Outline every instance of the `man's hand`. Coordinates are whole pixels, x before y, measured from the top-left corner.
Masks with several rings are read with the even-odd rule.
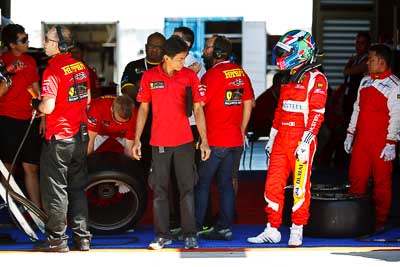
[[[141,142],[139,140],[135,140],[134,144],[132,148],[132,155],[134,159],[139,160],[141,159]]]
[[[298,146],[295,151],[295,155],[298,161],[302,162],[303,163],[307,163],[309,159],[310,155],[310,145],[314,139],[315,137],[315,135],[308,131],[305,131],[303,134],[300,144]]]
[[[384,148],[381,153],[380,158],[384,160],[385,161],[391,161],[395,159],[396,153],[395,145],[393,144],[386,144]]]
[[[211,150],[208,144],[209,143],[205,143],[203,142],[200,144],[201,158],[204,162],[205,161],[209,159],[211,152]]]
[[[31,101],[31,105],[33,109],[39,112],[40,112],[39,107],[39,105],[41,102],[42,101],[36,98],[33,98]]]
[[[266,163],[268,169],[269,166],[270,158],[274,141],[275,138],[278,132],[279,131],[274,128],[271,128],[269,138],[267,143],[265,147],[266,159]]]
[[[39,134],[43,137],[45,137],[46,127],[46,120],[44,115],[43,117],[42,115],[41,120],[39,128]]]
[[[188,67],[189,68],[193,70],[196,74],[201,70],[201,66],[202,67],[200,62],[197,61],[195,62]]]
[[[296,148],[295,155],[297,159],[298,160],[303,163],[307,163],[307,162],[309,158],[310,149],[310,145],[304,142],[301,142],[299,146]]]
[[[354,137],[353,134],[348,133],[344,142],[344,149],[346,152],[346,153],[350,154],[352,151],[352,146]]]

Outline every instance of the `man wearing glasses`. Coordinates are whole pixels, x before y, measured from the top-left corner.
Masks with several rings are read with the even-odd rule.
[[[113,138],[124,147],[124,151],[127,156],[132,157],[132,149],[136,124],[136,112],[134,112],[134,101],[128,96],[124,95],[116,97],[107,95],[96,99],[93,99],[88,112],[88,131],[90,139],[88,147],[88,154],[92,153],[102,146],[108,138]]]
[[[0,76],[1,77],[7,76],[8,84],[4,79],[0,82],[0,158],[10,170],[11,164],[22,139],[29,125],[32,114],[31,100],[32,96],[30,92],[37,95],[39,92],[39,77],[35,60],[30,56],[26,54],[29,43],[28,37],[23,26],[16,24],[9,24],[2,29],[2,43],[8,50],[0,55],[0,63],[9,71]],[[35,119],[25,142],[17,159],[16,163],[22,163],[25,185],[30,200],[41,208],[38,172],[38,168],[40,157],[41,138],[39,132],[40,119]]]

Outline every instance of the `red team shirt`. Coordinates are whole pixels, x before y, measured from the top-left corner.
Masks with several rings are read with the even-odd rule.
[[[180,70],[175,72],[171,78],[162,70],[162,63],[160,65],[144,72],[141,82],[141,88],[137,97],[138,102],[152,103],[152,109],[153,115],[150,144],[153,146],[176,146],[192,142],[193,138],[188,118],[186,114],[186,87],[189,86],[192,88],[192,95],[193,103],[201,102],[202,98],[198,90],[199,82],[198,78],[195,72],[185,67]]]
[[[32,57],[24,54],[20,56],[16,56],[11,53],[7,51],[0,55],[0,60],[7,66],[13,63],[17,60],[21,61],[24,65],[24,69],[21,71],[17,71],[15,75],[12,76],[12,85],[7,92],[7,93],[0,97],[0,116],[5,116],[21,120],[27,120],[31,118],[32,114],[32,108],[30,104],[32,97],[27,90],[29,86],[30,88],[34,82],[38,82],[39,78],[38,71],[37,73],[36,63]]]
[[[46,132],[45,136],[46,140],[50,140],[53,135],[57,139],[63,139],[70,138],[77,134],[80,128],[80,124],[87,121],[87,117],[86,113],[88,90],[90,90],[89,74],[85,65],[81,62],[71,57],[70,53],[65,54],[58,54],[49,60],[49,65],[44,72],[43,76],[42,97],[46,96],[56,98],[56,104],[52,113],[46,115]],[[75,75],[75,81],[77,86],[80,90],[79,98],[76,90],[74,90],[74,82],[73,75]]]
[[[116,96],[102,96],[101,98],[93,99],[89,109],[88,116],[88,129],[101,135],[113,137],[124,137],[129,140],[133,140],[135,135],[136,119],[137,112],[133,111],[132,116],[130,120],[124,123],[119,124],[114,121],[111,110],[112,104]]]
[[[249,78],[242,68],[238,65],[228,61],[224,61],[213,66],[202,78],[201,83],[206,85],[205,105],[204,108],[206,120],[208,142],[210,146],[225,147],[235,147],[243,145],[243,137],[240,129],[243,113],[243,101],[254,99],[254,93]]]

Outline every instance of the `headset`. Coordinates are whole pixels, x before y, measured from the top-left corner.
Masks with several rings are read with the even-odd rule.
[[[58,42],[58,47],[60,51],[60,53],[67,53],[68,51],[68,44],[65,40],[62,34],[62,29],[60,25],[57,25],[56,28],[57,33],[59,41]]]
[[[220,35],[216,35],[216,39],[214,41],[213,57],[216,59],[220,59],[229,57],[231,53],[232,49],[232,45],[230,41],[225,37]]]

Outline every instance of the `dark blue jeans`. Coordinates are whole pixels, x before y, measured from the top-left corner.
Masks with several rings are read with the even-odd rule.
[[[220,196],[219,205],[220,203],[218,220],[214,226],[217,230],[231,228],[231,226],[234,214],[234,193],[232,179],[233,166],[235,151],[241,147],[226,148],[220,147],[211,147],[211,157],[206,161],[201,161],[199,165],[199,180],[195,188],[195,203],[196,223],[198,228],[202,228],[207,208],[210,186],[214,177],[217,176],[218,188]]]

